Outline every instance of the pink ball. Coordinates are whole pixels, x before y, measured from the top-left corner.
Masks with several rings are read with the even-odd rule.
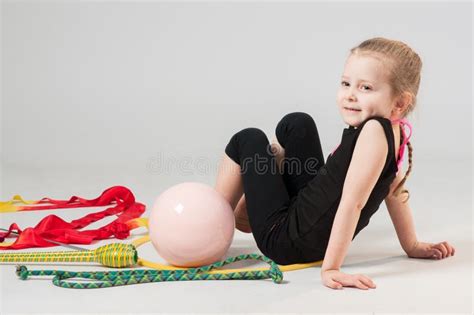
[[[218,192],[208,185],[196,182],[185,182],[171,187],[160,194],[154,204],[149,219],[149,233],[151,241],[160,256],[173,265],[181,267],[197,267],[223,260],[232,242],[235,228],[235,220],[233,210],[228,201]]]

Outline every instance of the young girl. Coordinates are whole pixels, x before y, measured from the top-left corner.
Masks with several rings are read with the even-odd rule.
[[[276,140],[274,144],[270,144],[264,132],[257,128],[245,128],[233,135],[226,147],[224,156],[220,165],[215,188],[230,202],[236,216],[236,227],[243,232],[252,232],[258,247],[264,255],[282,265],[312,262],[323,259],[321,274],[323,284],[337,290],[345,286],[352,286],[362,289],[375,288],[374,282],[366,276],[344,274],[340,269],[350,243],[367,224],[384,199],[401,245],[408,257],[440,259],[453,255],[456,250],[445,241],[437,244],[418,242],[408,202],[409,192],[402,188],[412,168],[411,126],[405,117],[414,109],[420,81],[421,61],[416,52],[400,41],[377,37],[363,42],[351,50],[345,65],[341,83],[337,96],[337,106],[343,120],[350,127],[343,129],[341,142],[325,161],[316,124],[311,116],[300,111],[286,114],[276,126]],[[403,176],[401,172],[405,144],[408,148],[408,169]],[[405,135],[405,126],[410,127],[410,135]]]

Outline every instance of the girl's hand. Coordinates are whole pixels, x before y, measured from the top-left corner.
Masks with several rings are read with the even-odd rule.
[[[449,244],[445,241],[438,244],[431,243],[417,242],[413,249],[407,252],[408,257],[413,258],[439,259],[442,259],[451,256],[453,256],[455,252],[455,248]]]
[[[355,287],[366,290],[369,288],[376,288],[375,283],[371,279],[366,276],[360,274],[354,275],[345,274],[337,270],[324,270],[326,271],[321,271],[321,275],[322,281],[324,285],[330,288],[337,289],[342,289],[343,286]]]

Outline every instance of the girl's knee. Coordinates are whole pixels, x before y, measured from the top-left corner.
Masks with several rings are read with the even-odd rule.
[[[240,158],[239,153],[242,146],[250,143],[255,144],[267,145],[269,143],[268,139],[266,135],[261,129],[253,127],[249,127],[241,130],[234,134],[231,138],[225,149],[226,154],[233,160],[240,165]]]
[[[278,141],[284,149],[287,142],[286,141],[290,133],[294,133],[300,137],[304,137],[307,131],[315,131],[316,127],[314,120],[311,115],[304,112],[293,112],[288,114],[287,114],[281,119],[277,125],[275,132]]]
[[[241,130],[234,135],[240,139],[247,140],[259,139],[264,138],[266,139],[266,135],[261,129],[253,127],[249,127]]]
[[[235,134],[233,136],[230,141],[231,142],[238,146],[244,145],[244,144],[252,142],[261,142],[265,143],[268,142],[267,136],[266,135],[261,129],[253,127],[249,127],[241,130]]]

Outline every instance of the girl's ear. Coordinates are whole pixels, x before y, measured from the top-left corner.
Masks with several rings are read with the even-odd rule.
[[[394,112],[398,113],[401,117],[408,110],[412,103],[413,98],[410,92],[404,92],[395,100]]]

